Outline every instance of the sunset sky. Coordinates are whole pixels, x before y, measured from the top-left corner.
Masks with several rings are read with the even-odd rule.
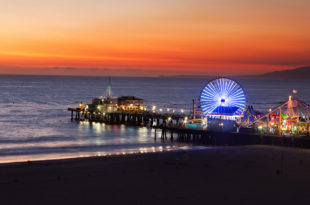
[[[0,5],[0,74],[7,74],[102,75],[154,76],[159,75],[204,75],[223,74],[228,75],[261,73],[271,71],[298,67],[310,64],[310,0],[304,0],[156,0],[39,0],[35,1],[17,0],[2,1]]]

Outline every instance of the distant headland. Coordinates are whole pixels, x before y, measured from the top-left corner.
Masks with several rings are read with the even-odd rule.
[[[266,79],[284,79],[282,80],[289,79],[295,80],[297,79],[304,80],[309,79],[310,73],[310,66],[304,66],[306,67],[301,67],[293,69],[286,70],[280,71],[269,72],[261,75],[251,76],[252,77]]]
[[[231,76],[229,77],[240,79],[265,79],[284,80],[308,80],[310,76],[310,66],[305,66],[303,67],[296,68],[294,69],[290,69],[279,71],[268,72],[263,74],[249,75],[239,75]],[[185,78],[204,78],[211,79],[219,76],[214,75],[178,75],[170,76],[160,75],[159,77],[163,78],[166,77]]]

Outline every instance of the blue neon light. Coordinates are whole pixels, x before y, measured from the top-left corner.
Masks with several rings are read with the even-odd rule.
[[[225,78],[218,78],[208,83],[203,89],[201,93],[200,99],[201,107],[205,116],[212,115],[239,115],[243,112],[246,105],[246,99],[245,94],[243,90],[239,84],[232,80]]]

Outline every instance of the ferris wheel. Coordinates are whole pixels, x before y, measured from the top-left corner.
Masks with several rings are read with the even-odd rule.
[[[245,109],[246,103],[246,97],[244,92],[241,86],[236,82],[230,79],[226,78],[218,78],[211,81],[202,89],[200,97],[200,105],[203,112],[205,116],[216,115],[230,115],[228,116],[241,115]]]

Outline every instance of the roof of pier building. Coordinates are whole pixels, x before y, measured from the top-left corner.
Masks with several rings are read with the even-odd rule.
[[[138,104],[142,105],[144,101],[144,99],[138,98],[134,96],[122,96],[118,98],[118,103],[119,105],[134,104]]]
[[[117,99],[119,100],[131,100],[144,101],[144,99],[138,98],[134,96],[122,96]]]

